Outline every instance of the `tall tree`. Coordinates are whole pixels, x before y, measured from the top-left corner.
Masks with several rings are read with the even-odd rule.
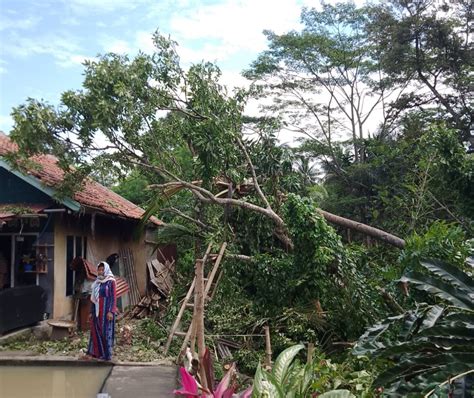
[[[407,109],[418,108],[432,108],[439,110],[438,117],[452,121],[452,126],[460,130],[460,139],[466,139],[473,122],[472,93],[473,84],[472,67],[472,23],[473,13],[472,2],[468,0],[453,1],[441,3],[430,0],[392,0],[372,9],[372,17],[367,27],[367,34],[380,56],[380,65],[387,77],[387,84],[394,86],[410,83],[411,91],[402,97],[395,105],[395,115]]]
[[[301,16],[302,30],[279,35],[269,31],[265,31],[270,47],[262,53],[244,75],[255,81],[257,96],[271,96],[275,101],[269,108],[280,113],[287,129],[308,138],[319,146],[319,150],[323,157],[329,157],[337,172],[342,173],[343,167],[340,161],[337,147],[341,140],[346,142],[348,135],[353,146],[353,155],[356,162],[365,160],[361,145],[364,138],[368,137],[370,129],[375,130],[376,125],[369,126],[371,119],[384,112],[384,101],[389,94],[382,83],[376,51],[366,35],[369,11],[368,7],[358,8],[352,3],[341,3],[334,5],[322,3],[322,10],[310,9],[303,9]]]

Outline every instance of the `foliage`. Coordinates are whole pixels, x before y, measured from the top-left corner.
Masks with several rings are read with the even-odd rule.
[[[387,136],[381,135],[365,141],[366,159],[365,164],[347,164],[344,177],[327,170],[324,185],[328,193],[327,198],[321,202],[321,207],[331,212],[377,226],[401,236],[408,236],[414,233],[424,234],[434,221],[441,220],[456,224],[469,234],[472,234],[473,204],[471,199],[473,194],[474,159],[466,153],[463,145],[456,136],[457,132],[442,125],[435,125],[418,115],[412,115],[406,119],[398,136]],[[351,241],[359,240],[357,235],[352,234]]]
[[[354,371],[355,364],[344,363],[340,364],[333,363],[320,354],[315,357],[311,363],[301,364],[296,356],[303,349],[303,345],[294,345],[283,351],[276,360],[271,371],[263,370],[260,365],[255,373],[253,397],[285,397],[302,398],[315,395],[333,397],[355,397],[354,393],[359,397],[371,397],[370,385],[373,377],[366,371]]]
[[[471,49],[469,42],[469,21],[472,17],[472,3],[463,0],[447,3],[434,3],[428,0],[410,1],[397,0],[390,2],[385,2],[379,7],[373,9],[373,17],[367,29],[368,36],[375,45],[380,59],[380,66],[387,76],[387,84],[394,86],[414,83],[426,89],[412,91],[401,97],[395,107],[399,107],[398,111],[422,104],[438,108],[438,117],[448,120],[460,131],[459,137],[467,134],[473,115],[469,103],[469,85],[472,80],[470,63]],[[437,101],[430,100],[433,95]]]
[[[134,170],[117,185],[112,187],[112,190],[123,197],[136,204],[143,207],[150,201],[151,197],[151,191],[146,189],[150,183],[146,176],[142,175],[138,170]]]
[[[241,156],[233,140],[240,132],[243,97],[240,92],[230,98],[219,83],[220,71],[215,65],[208,63],[193,65],[186,71],[180,66],[175,43],[156,32],[154,36],[155,53],[149,55],[140,53],[132,59],[127,56],[109,54],[102,56],[96,61],[86,61],[82,90],[64,92],[58,108],[31,99],[13,110],[15,126],[10,136],[19,144],[20,150],[17,156],[25,158],[38,153],[51,153],[58,157],[60,166],[67,171],[67,177],[76,182],[89,173],[93,165],[100,164],[123,175],[137,169],[146,176],[154,172],[153,182],[170,178],[169,172],[187,178],[193,173],[208,182],[223,170],[232,170],[240,164]],[[99,137],[103,146],[99,147],[96,143]],[[192,165],[190,170],[185,165]]]
[[[433,223],[424,235],[420,235],[415,233],[406,240],[406,246],[400,256],[400,261],[403,266],[408,269],[415,269],[422,258],[436,258],[442,260],[459,268],[465,268],[465,260],[471,253],[474,249],[472,241],[467,241],[465,233],[459,226],[453,225],[449,225],[442,221],[438,221]]]
[[[359,340],[353,352],[357,355],[369,355],[373,358],[380,358],[388,361],[387,368],[375,379],[374,386],[386,386],[386,392],[406,396],[417,396],[425,394],[450,377],[472,369],[474,365],[473,338],[472,330],[474,326],[474,280],[456,267],[440,261],[421,261],[421,265],[430,275],[412,271],[406,274],[400,281],[412,283],[416,289],[428,292],[441,300],[439,304],[431,305],[421,303],[414,309],[400,315],[390,317],[369,328]]]
[[[346,338],[356,335],[366,322],[370,322],[374,309],[371,299],[371,287],[366,285],[362,274],[356,269],[354,261],[349,251],[344,248],[340,238],[332,227],[327,224],[311,200],[300,198],[294,195],[289,195],[285,204],[286,218],[290,221],[290,232],[295,244],[295,250],[293,258],[294,263],[291,276],[285,283],[293,288],[294,303],[302,302],[307,303],[318,299],[323,309],[328,312],[327,319],[337,332],[344,331],[341,337]],[[353,309],[358,309],[365,316],[360,316]],[[291,293],[286,296],[291,297]],[[337,296],[337,300],[332,299]]]
[[[244,75],[254,81],[256,96],[273,98],[273,104],[267,108],[277,112],[283,124],[292,130],[301,133],[317,146],[320,158],[330,158],[338,171],[342,168],[338,158],[340,150],[339,143],[346,140],[339,131],[347,132],[354,147],[352,155],[358,162],[361,156],[359,142],[367,133],[366,123],[375,108],[374,103],[364,104],[362,89],[369,86],[371,90],[371,101],[378,105],[384,96],[383,89],[378,85],[377,63],[372,51],[372,45],[367,39],[365,28],[368,22],[369,7],[357,8],[354,4],[341,2],[334,5],[323,2],[320,9],[306,7],[301,14],[302,30],[290,32],[280,35],[270,31],[265,31],[270,47],[261,54]]]

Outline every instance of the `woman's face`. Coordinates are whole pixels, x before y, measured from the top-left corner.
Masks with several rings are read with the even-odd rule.
[[[98,275],[99,277],[103,277],[104,275],[104,266],[102,265],[101,264],[98,268]]]

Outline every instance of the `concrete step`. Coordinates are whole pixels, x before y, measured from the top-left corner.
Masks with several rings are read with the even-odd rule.
[[[177,379],[178,375],[176,367],[161,365],[159,366],[114,366],[101,392],[107,393],[113,398],[128,398],[132,397],[149,398],[174,398],[173,392],[177,387]]]

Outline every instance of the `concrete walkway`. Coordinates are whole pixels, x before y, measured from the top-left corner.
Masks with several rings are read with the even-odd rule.
[[[174,398],[173,390],[176,389],[177,372],[176,367],[162,365],[154,366],[114,366],[101,392],[109,394],[111,398]]]

